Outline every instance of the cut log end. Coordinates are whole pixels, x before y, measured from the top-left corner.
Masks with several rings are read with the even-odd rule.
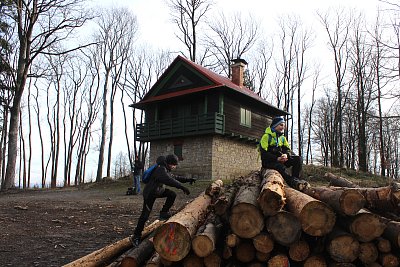
[[[240,237],[245,238],[252,238],[258,234],[264,227],[264,223],[263,216],[258,207],[247,203],[242,203],[235,205],[232,209],[232,213],[230,218],[230,222],[232,231]]]
[[[166,259],[170,261],[176,262],[181,260],[189,253],[191,246],[191,238],[190,234],[187,229],[183,226],[177,223],[171,222],[167,222],[159,228],[154,238],[155,249],[161,257]]]
[[[265,190],[258,200],[258,202],[262,211],[265,216],[272,216],[276,214],[278,212],[283,209],[285,202],[281,194],[273,190]]]
[[[365,206],[366,202],[366,201],[363,195],[359,192],[358,191],[349,189],[350,190],[345,190],[341,196],[341,207],[344,214],[349,215],[354,215],[361,209]]]
[[[344,235],[336,237],[328,244],[327,250],[331,258],[337,262],[341,263],[345,263],[352,262],[357,259],[357,258],[359,254],[359,242],[354,238],[350,235]]]
[[[332,230],[334,226],[336,221],[336,217],[335,213],[331,209],[331,208],[324,203],[319,201],[311,201],[303,208],[300,215],[300,219],[302,226],[303,231],[310,235],[315,236],[322,236],[328,234]]]
[[[205,257],[209,255],[214,251],[215,247],[212,240],[207,236],[203,235],[199,235],[195,237],[192,242],[192,248],[196,255],[200,257]]]

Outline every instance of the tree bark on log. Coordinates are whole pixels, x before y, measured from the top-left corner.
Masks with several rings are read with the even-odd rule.
[[[391,222],[388,222],[386,226],[387,226],[383,234],[383,237],[391,241],[391,242],[396,248],[400,249],[400,222],[393,221],[389,221]]]
[[[143,266],[144,263],[150,258],[154,251],[154,247],[152,242],[149,240],[143,240],[137,248],[132,249],[124,258],[121,263],[120,267],[136,267]]]
[[[359,188],[360,193],[363,194],[366,200],[366,206],[367,208],[381,212],[382,211],[394,212],[396,213],[400,212],[400,191],[397,187],[392,184],[391,186],[372,188]]]
[[[267,169],[262,171],[262,176],[261,191],[259,196],[257,200],[261,209],[263,212],[264,216],[271,216],[275,215],[278,211],[282,210],[285,204],[285,196],[283,188],[284,186],[284,181],[281,175],[276,170]]]
[[[385,221],[381,217],[366,210],[362,208],[355,216],[349,217],[342,217],[340,220],[340,224],[347,230],[355,236],[359,241],[364,242],[369,242],[382,235],[386,227]]]
[[[205,224],[199,228],[195,237],[193,238],[192,243],[192,248],[195,254],[200,257],[205,257],[211,254],[215,249],[218,236],[218,231],[216,225],[215,227],[215,216],[213,216],[214,218],[210,218]]]
[[[160,255],[155,251],[154,250],[153,254],[147,262],[146,265],[146,267],[160,267],[162,266],[161,259]]]
[[[229,210],[234,200],[239,187],[234,185],[232,185],[220,195],[213,205],[215,214],[221,216],[226,215]]]
[[[208,211],[208,207],[211,203],[211,197],[204,194],[202,194],[184,207],[181,211],[170,218],[156,231],[154,238],[154,244],[155,250],[159,253],[161,257],[174,262],[182,260],[189,252],[191,247],[191,240],[196,232],[198,226],[205,218]]]
[[[359,255],[358,257],[361,262],[365,265],[373,263],[378,259],[378,250],[375,244],[371,242],[368,242],[364,243],[360,243],[360,250]]]
[[[325,179],[325,180],[329,181],[329,185],[331,186],[346,187],[351,188],[355,188],[359,187],[359,186],[350,181],[345,178],[338,176],[335,175],[331,173],[325,173],[324,177]]]
[[[322,236],[327,234],[331,231],[335,224],[336,219],[336,215],[328,205],[324,203],[298,191],[291,188],[285,188],[285,192],[287,199],[287,206],[288,210],[294,213],[300,220],[303,231],[308,234],[314,236]]]
[[[337,212],[341,214],[348,215],[354,215],[361,209],[366,205],[366,201],[363,195],[358,191],[354,189],[348,188],[338,188],[334,190],[332,188],[322,187],[313,187],[302,191],[306,194],[329,205]]]
[[[245,238],[252,238],[261,232],[264,227],[264,219],[262,214],[258,206],[257,199],[258,194],[259,195],[259,186],[249,186],[245,185],[241,186],[236,196],[235,200],[231,209],[231,215],[229,219],[232,231],[240,237]]]
[[[349,233],[344,231],[337,227],[335,227],[328,237],[327,251],[333,260],[339,263],[350,263],[356,260],[359,254],[359,242]]]
[[[132,248],[132,244],[129,237],[128,237],[114,243],[100,249],[91,253],[68,264],[64,265],[64,267],[92,267],[105,265],[109,263],[122,254]],[[164,222],[159,220],[155,220],[142,231],[142,236],[143,238],[147,236],[164,223]]]
[[[275,241],[281,245],[288,246],[299,239],[301,234],[302,229],[301,227],[301,223],[297,217],[292,213],[285,211],[279,211],[276,215],[269,217],[266,221],[266,226],[267,230],[272,236]]]

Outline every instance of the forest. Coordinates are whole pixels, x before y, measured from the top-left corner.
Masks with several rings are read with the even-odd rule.
[[[0,171],[1,190],[18,188],[71,186],[93,181],[100,181],[105,177],[121,177],[130,174],[135,154],[145,161],[149,144],[135,142],[135,126],[144,120],[144,113],[128,106],[141,100],[176,56],[181,55],[223,76],[230,77],[231,59],[242,58],[248,62],[245,81],[249,88],[268,101],[292,115],[287,117],[287,134],[293,150],[303,158],[304,163],[351,169],[399,179],[400,127],[399,89],[400,71],[400,4],[398,0],[380,1],[373,22],[360,11],[341,8],[314,11],[317,24],[312,28],[295,15],[279,16],[273,34],[266,34],[262,23],[248,14],[230,14],[216,9],[213,0],[167,0],[171,25],[177,45],[174,49],[156,49],[140,40],[140,24],[134,10],[121,6],[105,8],[91,6],[87,0],[1,0],[0,7]]]

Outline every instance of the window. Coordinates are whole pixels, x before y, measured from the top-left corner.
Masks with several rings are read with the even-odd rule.
[[[247,109],[241,107],[240,110],[240,125],[246,126],[247,127],[251,127],[251,111]]]
[[[175,144],[174,145],[174,153],[178,158],[179,160],[183,160],[182,149],[183,144],[181,143],[177,143]]]

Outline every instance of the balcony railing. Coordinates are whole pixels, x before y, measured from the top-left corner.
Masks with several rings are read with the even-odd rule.
[[[219,113],[209,113],[207,114],[178,118],[169,119],[146,123],[138,124],[136,130],[136,141],[149,141],[159,139],[169,138],[174,137],[180,137],[184,136],[206,134],[213,133],[224,134],[224,115]]]

